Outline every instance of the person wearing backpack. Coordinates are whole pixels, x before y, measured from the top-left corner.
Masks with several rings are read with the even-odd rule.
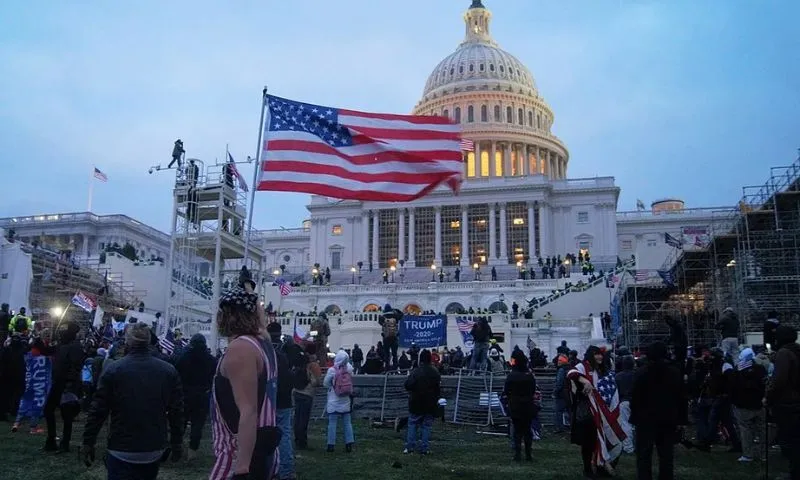
[[[308,444],[308,428],[316,389],[322,384],[322,375],[319,362],[316,357],[316,347],[312,344],[308,344],[302,355],[298,356],[292,368],[293,390],[293,396],[295,411],[293,428],[295,437],[295,445],[298,450],[311,450]]]
[[[348,453],[352,452],[354,441],[354,435],[351,417],[351,397],[353,393],[353,368],[350,364],[348,354],[343,350],[339,350],[334,359],[334,365],[327,370],[323,383],[328,390],[327,397],[326,411],[328,415],[327,446],[327,452],[333,452],[335,447],[338,424],[340,418],[344,425],[345,446]]]
[[[382,336],[383,352],[379,352],[383,357],[385,364],[386,371],[397,369],[398,351],[399,342],[398,338],[399,322],[403,316],[402,312],[392,308],[388,303],[384,307],[383,316],[378,320],[382,328]]]

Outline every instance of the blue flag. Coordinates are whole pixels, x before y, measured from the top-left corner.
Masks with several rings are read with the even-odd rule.
[[[25,354],[26,370],[25,391],[20,401],[19,408],[19,414],[26,417],[37,420],[43,416],[43,409],[51,387],[52,364],[50,358],[44,355],[34,355],[30,352]]]

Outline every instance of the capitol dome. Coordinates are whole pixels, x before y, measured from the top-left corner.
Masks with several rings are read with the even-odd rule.
[[[474,147],[467,154],[465,178],[475,178],[544,175],[551,179],[565,178],[568,156],[567,147],[550,131],[554,118],[552,110],[540,96],[533,76],[529,69],[513,55],[500,48],[491,35],[490,24],[493,15],[483,4],[482,0],[474,0],[463,17],[465,24],[465,38],[455,51],[440,62],[431,73],[425,85],[422,98],[414,110],[415,114],[448,116],[464,126],[464,138],[473,141]]]

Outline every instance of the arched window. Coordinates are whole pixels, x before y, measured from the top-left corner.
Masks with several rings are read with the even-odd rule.
[[[459,67],[459,73],[462,74],[463,74],[464,70],[464,69],[463,65]]]
[[[490,63],[489,68],[491,72],[494,72],[495,71],[495,67],[493,63]]]
[[[470,64],[469,67],[469,71],[472,72],[474,71],[474,64]]]
[[[407,305],[403,308],[403,313],[407,314],[408,315],[419,315],[422,311],[421,307],[417,305],[412,303]]]
[[[474,122],[474,108],[471,104],[469,107],[468,105],[467,122],[470,123]]]
[[[524,123],[524,113],[522,108],[519,108],[518,111],[518,123],[521,125],[525,124]]]
[[[381,311],[381,307],[380,307],[376,304],[372,303],[367,305],[363,308],[363,312],[379,312]]]
[[[506,109],[506,119],[507,123],[513,123],[513,111],[512,107],[508,106]]]
[[[490,312],[494,312],[507,313],[508,309],[507,305],[503,302],[499,301],[495,301],[489,306],[489,310]]]
[[[448,109],[444,109],[443,112],[443,116],[449,118],[449,111]]]
[[[454,111],[455,118],[454,119],[456,123],[461,123],[461,111],[460,107],[456,107]]]
[[[448,314],[460,314],[466,312],[466,310],[462,304],[457,302],[453,302],[449,304],[448,304],[446,308],[445,309],[445,313]]]
[[[528,124],[529,126],[533,126],[534,125],[533,118],[533,113],[534,112],[530,111],[528,113]]]
[[[537,115],[537,128],[541,128],[541,116],[539,115]]]
[[[481,122],[487,122],[488,120],[488,112],[487,107],[488,106],[485,105],[481,106]]]
[[[494,116],[493,120],[496,122],[502,121],[501,114],[501,107],[498,105],[497,104],[494,108]]]
[[[330,304],[332,305],[328,305],[323,312],[329,315],[341,315],[342,312],[339,306],[334,304]]]

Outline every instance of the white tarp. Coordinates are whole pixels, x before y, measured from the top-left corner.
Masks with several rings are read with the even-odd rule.
[[[12,311],[18,311],[20,307],[25,307],[30,313],[29,297],[33,275],[31,255],[23,252],[17,243],[7,243],[4,239],[0,239],[3,244],[0,247],[0,303],[8,303]]]

